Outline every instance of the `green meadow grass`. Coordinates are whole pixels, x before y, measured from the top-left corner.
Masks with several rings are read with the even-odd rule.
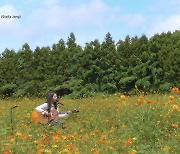
[[[76,99],[62,98],[62,103],[63,101],[66,107],[59,106],[61,111],[73,109],[77,109],[81,112],[70,115],[67,119],[62,119],[66,125],[65,129],[48,126],[31,122],[31,113],[35,107],[44,102],[44,99],[37,98],[31,99],[26,98],[22,99],[8,99],[0,101],[0,149],[0,153],[38,153],[50,153],[54,154],[59,153],[80,153],[109,154],[113,153],[134,154],[138,153],[143,154],[156,153],[160,154],[169,153],[178,153],[180,150],[179,118],[180,112],[179,104],[180,100],[180,94],[166,94],[162,95],[156,94],[136,96],[124,96],[120,94],[116,94],[112,95],[100,95],[90,98]],[[19,106],[13,109],[10,108],[17,105]]]

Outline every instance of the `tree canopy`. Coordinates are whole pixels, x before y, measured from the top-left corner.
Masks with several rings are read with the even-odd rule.
[[[33,52],[27,42],[22,46],[22,49],[16,52],[13,50],[6,49],[0,56],[0,96],[11,96],[15,97],[31,95],[32,96],[40,96],[45,94],[50,90],[56,91],[60,95],[69,95],[76,97],[90,96],[99,92],[111,93],[120,92],[133,92],[135,88],[144,91],[152,91],[167,92],[172,86],[180,87],[180,31],[176,31],[172,33],[171,32],[156,34],[149,39],[144,35],[138,38],[137,36],[131,38],[128,36],[123,40],[119,40],[116,44],[110,33],[107,33],[102,44],[97,39],[86,44],[84,48],[77,44],[74,33],[71,33],[66,42],[61,38],[57,44],[53,44],[52,47],[37,47]]]

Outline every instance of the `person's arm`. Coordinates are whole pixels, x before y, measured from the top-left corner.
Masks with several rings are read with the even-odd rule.
[[[60,118],[64,118],[68,117],[69,114],[65,113],[60,113],[59,116]]]
[[[73,113],[71,111],[67,111],[65,112],[60,112],[59,115],[60,118],[65,118],[69,116],[69,114]]]
[[[45,110],[48,108],[48,104],[46,103],[44,103],[40,105],[35,108],[36,111],[44,115],[44,114],[48,115],[48,112]]]
[[[59,118],[64,118],[68,116],[66,113],[63,113],[59,111],[59,108],[57,108],[57,110],[59,114],[59,116],[58,114]]]

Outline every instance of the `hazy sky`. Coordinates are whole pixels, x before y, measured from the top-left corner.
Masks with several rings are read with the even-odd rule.
[[[112,36],[113,40],[117,41],[124,38],[128,35],[133,38],[136,35],[140,37],[143,34],[149,37],[153,36],[156,33],[160,33],[170,31],[180,30],[180,0],[0,0],[0,53],[2,53],[6,48],[18,51],[24,43],[28,43],[33,51],[37,47],[47,46],[47,45],[51,47],[53,43],[57,43],[61,38],[65,41],[67,41],[69,34],[73,32],[76,38],[76,42],[82,46],[87,42],[93,41],[97,39],[101,42],[104,40],[105,36],[109,31]]]

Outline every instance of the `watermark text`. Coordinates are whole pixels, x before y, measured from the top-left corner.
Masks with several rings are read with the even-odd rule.
[[[21,15],[0,15],[1,19],[20,19],[21,17]]]

